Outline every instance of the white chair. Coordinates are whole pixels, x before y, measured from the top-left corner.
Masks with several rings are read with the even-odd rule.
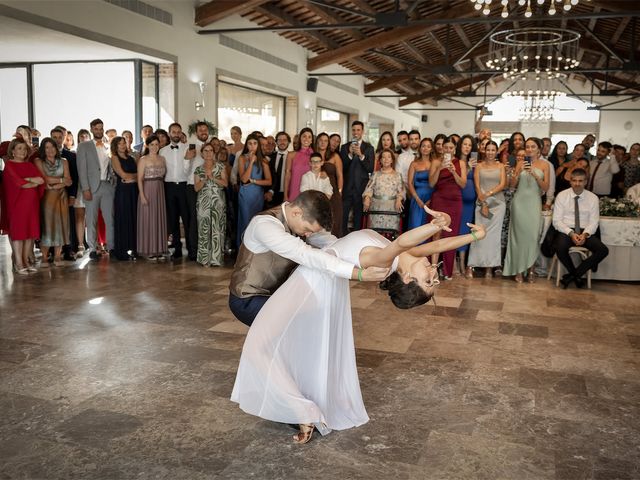
[[[558,259],[557,255],[554,255],[552,260],[551,265],[548,271],[547,280],[550,279],[555,267],[557,266],[556,271],[556,286],[559,286],[561,275],[562,263]],[[581,261],[585,260],[591,255],[591,251],[583,247],[575,246],[569,248],[569,254],[577,254],[581,257]],[[588,289],[591,289],[591,270],[587,270],[587,283]]]

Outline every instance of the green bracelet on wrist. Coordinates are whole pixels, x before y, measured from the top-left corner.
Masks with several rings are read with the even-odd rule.
[[[363,270],[364,269],[360,268],[358,270],[358,279],[361,283],[363,281],[362,274]]]
[[[477,236],[476,236],[474,231],[470,231],[470,233],[474,240],[475,241],[477,242],[478,240]]]

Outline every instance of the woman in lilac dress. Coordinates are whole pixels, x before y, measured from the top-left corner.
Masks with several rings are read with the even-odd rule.
[[[160,141],[156,135],[151,135],[145,141],[146,148],[137,165],[137,179],[139,191],[137,209],[137,228],[136,237],[137,253],[145,257],[150,261],[165,260],[168,252],[167,239],[167,225],[164,186],[164,177],[166,173],[165,158],[159,155]]]
[[[295,150],[287,155],[286,164],[286,168],[284,190],[284,201],[294,201],[300,193],[300,185],[302,177],[306,172],[310,171],[310,156],[313,151],[312,146],[314,143],[314,136],[313,132],[310,128],[304,127],[298,135],[299,149]]]

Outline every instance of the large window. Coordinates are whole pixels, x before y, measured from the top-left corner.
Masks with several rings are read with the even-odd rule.
[[[26,125],[29,124],[27,80],[27,67],[19,67],[17,68],[0,68],[0,140],[9,140],[15,131],[16,127],[22,124]]]
[[[90,121],[95,118],[102,118],[106,129],[113,128],[120,133],[126,129],[137,133],[144,122],[154,127],[167,126],[175,120],[175,64],[156,64],[135,60],[51,63],[38,63],[26,65],[0,65],[0,140],[10,139],[18,124],[31,124],[46,137],[54,126],[63,125],[75,134],[81,128],[88,129]]]
[[[135,130],[135,107],[134,66],[133,62],[91,62],[80,63],[35,64],[33,68],[34,114],[34,125],[44,136],[48,136],[50,129],[59,124],[63,125],[75,134],[81,128],[89,129],[89,122],[95,118],[103,119],[105,129],[114,128],[120,133],[124,129]]]
[[[142,113],[142,125],[148,124],[157,127],[159,122],[158,119],[158,82],[156,69],[156,65],[144,62],[141,62],[141,79]]]
[[[337,133],[342,136],[343,144],[350,135],[349,118],[349,114],[322,107],[317,107],[317,114],[316,122],[317,126],[317,133],[325,132],[329,134]]]
[[[285,97],[275,95],[223,82],[218,80],[218,120],[219,136],[226,140],[230,140],[230,130],[232,126],[237,125],[242,129],[244,138],[251,131],[259,131],[266,135],[274,135],[284,127],[284,115]]]

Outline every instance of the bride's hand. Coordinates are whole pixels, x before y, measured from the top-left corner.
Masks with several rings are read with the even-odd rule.
[[[362,270],[362,281],[370,281],[379,282],[385,279],[390,273],[390,268],[382,267],[369,267]]]
[[[427,206],[425,204],[424,208],[427,213],[433,217],[431,224],[440,228],[448,232],[453,231],[447,227],[451,224],[451,219],[448,214],[444,212],[440,212],[432,210]]]
[[[478,225],[471,223],[467,223],[467,227],[468,225],[473,233],[474,233],[478,240],[484,239],[486,236],[486,230],[484,225],[478,224]]]

